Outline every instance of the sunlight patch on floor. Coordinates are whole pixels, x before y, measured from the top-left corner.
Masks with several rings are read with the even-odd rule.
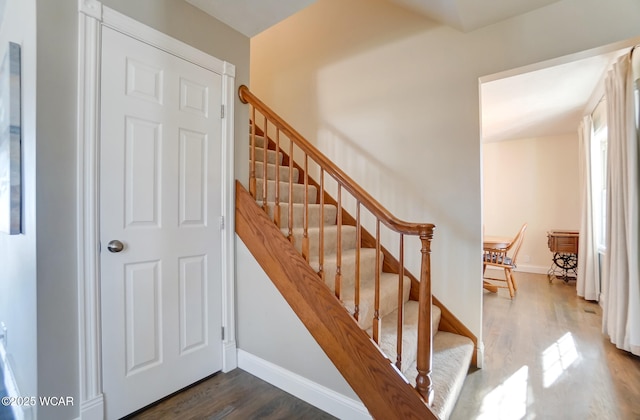
[[[521,419],[526,416],[528,403],[527,396],[529,373],[528,366],[523,366],[500,385],[487,394],[483,399],[479,415],[476,419],[489,420],[502,420]]]
[[[578,354],[572,334],[568,332],[547,348],[542,354],[543,370],[543,386],[547,388],[554,384],[557,379],[578,359]]]

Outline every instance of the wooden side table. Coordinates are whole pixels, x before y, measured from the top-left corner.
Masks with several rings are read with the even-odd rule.
[[[579,231],[561,230],[554,230],[547,232],[548,242],[548,247],[553,254],[553,262],[547,274],[548,280],[551,283],[554,278],[563,280],[565,283],[571,280],[575,280],[577,276],[579,235]]]

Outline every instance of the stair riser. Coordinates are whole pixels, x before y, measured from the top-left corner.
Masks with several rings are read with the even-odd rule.
[[[279,162],[281,165],[283,158],[283,157],[282,153],[276,154],[276,152],[271,150],[267,150],[267,163],[271,164],[275,164],[276,162],[276,156],[280,157],[279,158]],[[264,162],[264,149],[260,148],[256,148],[255,151],[255,158],[256,162]]]
[[[417,348],[417,331],[419,303],[415,301],[409,301],[405,303],[403,323],[402,369],[404,370],[415,364]],[[394,361],[396,360],[397,326],[397,311],[395,310],[383,319],[381,347],[387,356]],[[432,340],[438,331],[441,316],[441,312],[438,307],[432,306]]]
[[[319,227],[320,215],[320,206],[317,204],[309,204],[308,215],[309,219],[308,223],[308,227]],[[304,219],[304,204],[293,204],[293,228],[302,228]],[[336,221],[337,208],[332,205],[324,205],[324,226],[335,225]],[[288,203],[282,203],[279,205],[280,211],[280,228],[288,228],[289,214],[289,207]],[[275,210],[275,203],[268,203],[268,213],[271,219],[274,220]],[[260,202],[259,205],[263,206]]]
[[[434,398],[432,409],[435,415],[442,420],[450,417],[464,383],[474,351],[474,343],[466,337],[442,331],[434,336],[432,351],[433,358],[432,363],[433,368],[431,376],[434,386]],[[402,370],[405,376],[409,380],[411,385],[415,385],[417,373],[415,362],[406,368],[404,364]]]
[[[301,184],[293,184],[293,203],[304,203],[305,193],[305,186]],[[279,202],[289,202],[289,184],[285,182],[279,182]],[[267,202],[275,202],[276,189],[276,185],[275,181],[267,181]],[[309,185],[308,188],[307,203],[316,203],[317,193],[317,187]],[[261,179],[256,179],[256,199],[260,201],[263,199],[263,191],[264,181]]]
[[[403,370],[415,363],[417,352],[417,329],[419,305],[417,301],[410,301],[405,304],[403,322],[402,350],[401,361]],[[383,319],[382,336],[380,344],[383,351],[391,360],[395,361],[397,357],[397,311],[395,310]],[[431,314],[437,316],[439,323],[439,310],[437,314]]]
[[[395,311],[398,305],[398,276],[391,273],[383,273],[380,280],[380,295],[379,316],[381,319]],[[360,298],[358,323],[361,328],[365,330],[372,328],[375,309],[375,291],[374,287],[367,287],[360,290]],[[347,310],[352,314],[354,313],[354,297],[352,290],[346,289],[342,295],[342,299]],[[411,282],[408,277],[404,277],[402,302],[407,302],[409,298],[410,286]]]
[[[362,248],[360,258],[360,287],[365,287],[375,281],[375,250],[368,248]],[[355,249],[344,252],[341,264],[341,290],[354,289],[356,276]],[[337,263],[335,255],[329,255],[325,260],[323,265],[325,282],[333,292],[335,289],[335,280],[337,269]],[[318,262],[314,260],[309,263],[314,270],[318,271],[319,267]],[[382,271],[382,252],[379,264],[379,270]]]
[[[256,135],[255,138],[255,142],[256,148],[264,148],[265,140],[266,139],[262,136]],[[251,136],[250,134],[249,140],[249,144],[251,144]]]
[[[287,166],[282,166],[278,165],[279,179],[280,182],[289,182],[290,176],[290,168]],[[267,164],[267,180],[275,180],[276,170],[276,164]],[[264,166],[263,162],[256,162],[256,179],[264,179]],[[298,181],[299,173],[297,168],[293,168],[293,175],[291,178],[296,182]]]
[[[324,255],[336,254],[338,241],[337,238],[337,226],[327,226],[324,230]],[[356,236],[355,227],[351,226],[343,226],[341,237],[342,250],[344,251],[355,248],[356,244]],[[309,246],[309,259],[317,259],[319,254],[319,229],[315,228],[308,230]],[[298,229],[293,232],[294,239],[293,243],[298,252],[302,253],[303,237],[303,231]],[[284,228],[280,230],[288,237],[288,229]]]

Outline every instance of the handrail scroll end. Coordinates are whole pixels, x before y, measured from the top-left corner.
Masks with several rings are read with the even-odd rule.
[[[248,100],[245,98],[244,93],[248,91],[248,87],[245,85],[240,85],[238,89],[238,95],[241,102],[241,103],[246,104],[248,104]]]

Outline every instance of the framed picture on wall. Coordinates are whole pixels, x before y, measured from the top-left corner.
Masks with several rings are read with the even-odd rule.
[[[20,234],[22,230],[22,168],[21,103],[21,52],[20,45],[10,42],[4,52],[0,66],[0,232],[11,234]]]

